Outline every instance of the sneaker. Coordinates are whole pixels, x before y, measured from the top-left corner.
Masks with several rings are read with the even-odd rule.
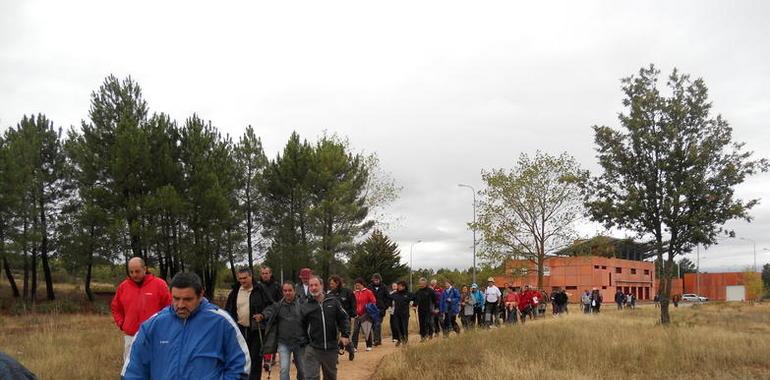
[[[357,348],[354,348],[354,352],[358,353],[356,352],[358,352]]]
[[[367,352],[372,351],[372,347],[366,347],[366,350]]]
[[[392,339],[392,342],[396,343],[397,341],[397,339]]]

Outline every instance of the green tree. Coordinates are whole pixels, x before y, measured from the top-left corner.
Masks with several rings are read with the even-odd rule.
[[[366,206],[365,188],[369,174],[362,155],[349,153],[347,142],[334,137],[324,136],[318,141],[312,152],[312,163],[309,181],[310,199],[312,206],[308,214],[312,231],[317,238],[317,246],[315,258],[323,278],[327,278],[330,274],[339,272],[341,268],[336,268],[332,265],[343,256],[349,256],[354,249],[354,239],[368,231],[374,223],[367,220],[368,210]]]
[[[409,268],[400,262],[400,251],[396,243],[391,241],[391,239],[378,230],[374,230],[369,238],[368,238],[360,244],[352,255],[349,262],[349,271],[351,278],[363,278],[368,281],[374,273],[379,273],[382,277],[383,283],[388,284],[397,280],[407,277],[409,273]]]
[[[732,142],[732,129],[722,116],[712,116],[707,87],[702,79],[695,80],[674,70],[666,83],[670,95],[662,94],[658,87],[659,70],[651,65],[635,75],[622,80],[623,104],[628,110],[619,115],[620,129],[594,125],[596,150],[603,172],[597,177],[585,177],[586,205],[592,218],[608,227],[617,227],[635,231],[641,236],[653,236],[657,260],[664,263],[661,281],[661,324],[670,324],[669,305],[675,256],[689,252],[697,243],[706,246],[716,243],[717,235],[724,232],[724,222],[737,218],[750,219],[748,212],[758,200],[743,201],[734,197],[734,188],[748,176],[767,169],[766,160],[751,160],[751,154],[742,150],[743,144]]]
[[[498,263],[510,257],[526,259],[537,265],[538,275],[538,288],[543,286],[544,261],[547,254],[571,243],[577,237],[573,226],[581,217],[583,212],[578,185],[573,181],[580,173],[580,168],[574,158],[565,153],[555,157],[538,151],[533,158],[522,153],[515,167],[509,171],[498,169],[481,172],[485,187],[481,192],[482,198],[479,204],[479,215],[475,228],[482,233],[482,251],[479,256],[487,261]]]
[[[260,190],[263,177],[268,161],[264,153],[261,140],[254,132],[253,128],[249,124],[235,149],[235,153],[240,177],[239,192],[241,207],[245,215],[245,223],[246,247],[248,259],[248,267],[254,269],[254,246],[259,244],[255,244],[254,240],[259,231],[262,219],[264,201]]]
[[[296,278],[299,269],[311,263],[312,238],[309,222],[309,212],[311,205],[309,183],[312,155],[312,148],[306,141],[302,141],[297,133],[293,133],[283,150],[268,166],[265,171],[261,191],[265,203],[262,234],[270,243],[266,258],[266,262],[281,273],[283,278]]]
[[[89,112],[91,123],[83,125],[83,133],[88,147],[98,159],[98,172],[100,182],[110,190],[112,196],[103,207],[121,216],[125,221],[133,256],[148,258],[142,237],[144,222],[143,198],[147,191],[148,168],[152,166],[150,159],[148,139],[142,128],[147,121],[148,107],[139,85],[129,77],[121,81],[111,74],[104,81],[98,90],[91,95],[91,106]]]
[[[11,288],[13,297],[18,299],[21,295],[19,289],[11,269],[12,255],[13,252],[9,249],[6,243],[11,228],[13,228],[13,217],[19,200],[17,196],[19,192],[16,187],[18,182],[14,179],[13,166],[9,152],[7,141],[3,136],[0,136],[0,259],[2,262],[3,270]]]

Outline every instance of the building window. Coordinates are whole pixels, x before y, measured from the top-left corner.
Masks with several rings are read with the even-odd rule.
[[[631,274],[637,274],[637,273],[636,269],[631,268],[633,269],[629,270],[631,271]]]
[[[651,272],[647,269],[644,270],[644,275],[649,275],[650,273]]]
[[[622,273],[622,268],[618,267],[615,268],[615,273],[619,273],[618,274]]]
[[[608,268],[606,266],[602,266],[601,269],[605,270]]]
[[[594,269],[599,269],[599,266],[598,265],[594,265]]]
[[[607,286],[602,286],[602,289],[605,290],[607,289]]]
[[[568,286],[567,285],[566,290],[577,290],[577,286]]]

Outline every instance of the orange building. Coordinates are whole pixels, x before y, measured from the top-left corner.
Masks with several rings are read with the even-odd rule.
[[[684,287],[685,293],[692,293],[707,297],[709,300],[720,301],[742,301],[747,299],[744,277],[744,273],[740,272],[727,272],[723,273],[686,273],[684,277]]]
[[[627,293],[635,294],[638,300],[652,300],[657,292],[658,286],[655,276],[655,266],[652,262],[595,256],[578,256],[574,257],[549,257],[545,259],[543,286],[544,290],[550,292],[559,288],[565,288],[572,302],[577,302],[583,291],[596,289],[600,291],[606,303],[614,302],[614,295],[617,290]],[[515,287],[520,287],[526,285],[537,287],[537,268],[535,264],[527,260],[511,260],[505,264],[505,275],[496,277],[496,282],[498,286],[508,283]],[[672,290],[672,294],[681,294],[681,281],[675,281]]]

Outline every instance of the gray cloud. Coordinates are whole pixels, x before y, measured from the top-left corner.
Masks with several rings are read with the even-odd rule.
[[[405,257],[413,240],[425,241],[415,247],[415,267],[469,267],[471,236],[465,225],[471,218],[471,193],[456,186],[460,182],[480,187],[480,169],[511,166],[520,152],[571,152],[587,169],[596,170],[590,126],[596,124],[616,125],[616,113],[621,111],[619,79],[654,61],[665,73],[675,66],[707,81],[716,112],[722,113],[735,127],[735,137],[760,154],[770,157],[770,140],[764,130],[770,117],[770,53],[766,18],[770,5],[761,1],[733,3],[710,1],[623,3],[612,2],[524,4],[506,2],[477,4],[442,2],[367,4],[359,2],[323,3],[232,4],[143,1],[121,4],[92,1],[47,2],[29,1],[0,4],[0,127],[14,125],[24,113],[44,112],[61,126],[77,125],[87,114],[89,96],[107,74],[132,75],[140,82],[153,110],[166,112],[181,121],[195,111],[231,135],[238,136],[251,123],[262,137],[269,155],[276,155],[293,129],[312,139],[326,130],[348,136],[354,147],[379,154],[385,167],[405,188],[391,211],[403,218],[400,226],[388,231],[401,245]],[[751,263],[744,241],[724,243],[709,250],[701,266],[732,267]],[[769,246],[770,211],[766,201],[754,211],[754,223],[730,223],[735,230],[758,241],[758,248]],[[770,177],[764,175],[739,188],[740,196],[766,198]]]

